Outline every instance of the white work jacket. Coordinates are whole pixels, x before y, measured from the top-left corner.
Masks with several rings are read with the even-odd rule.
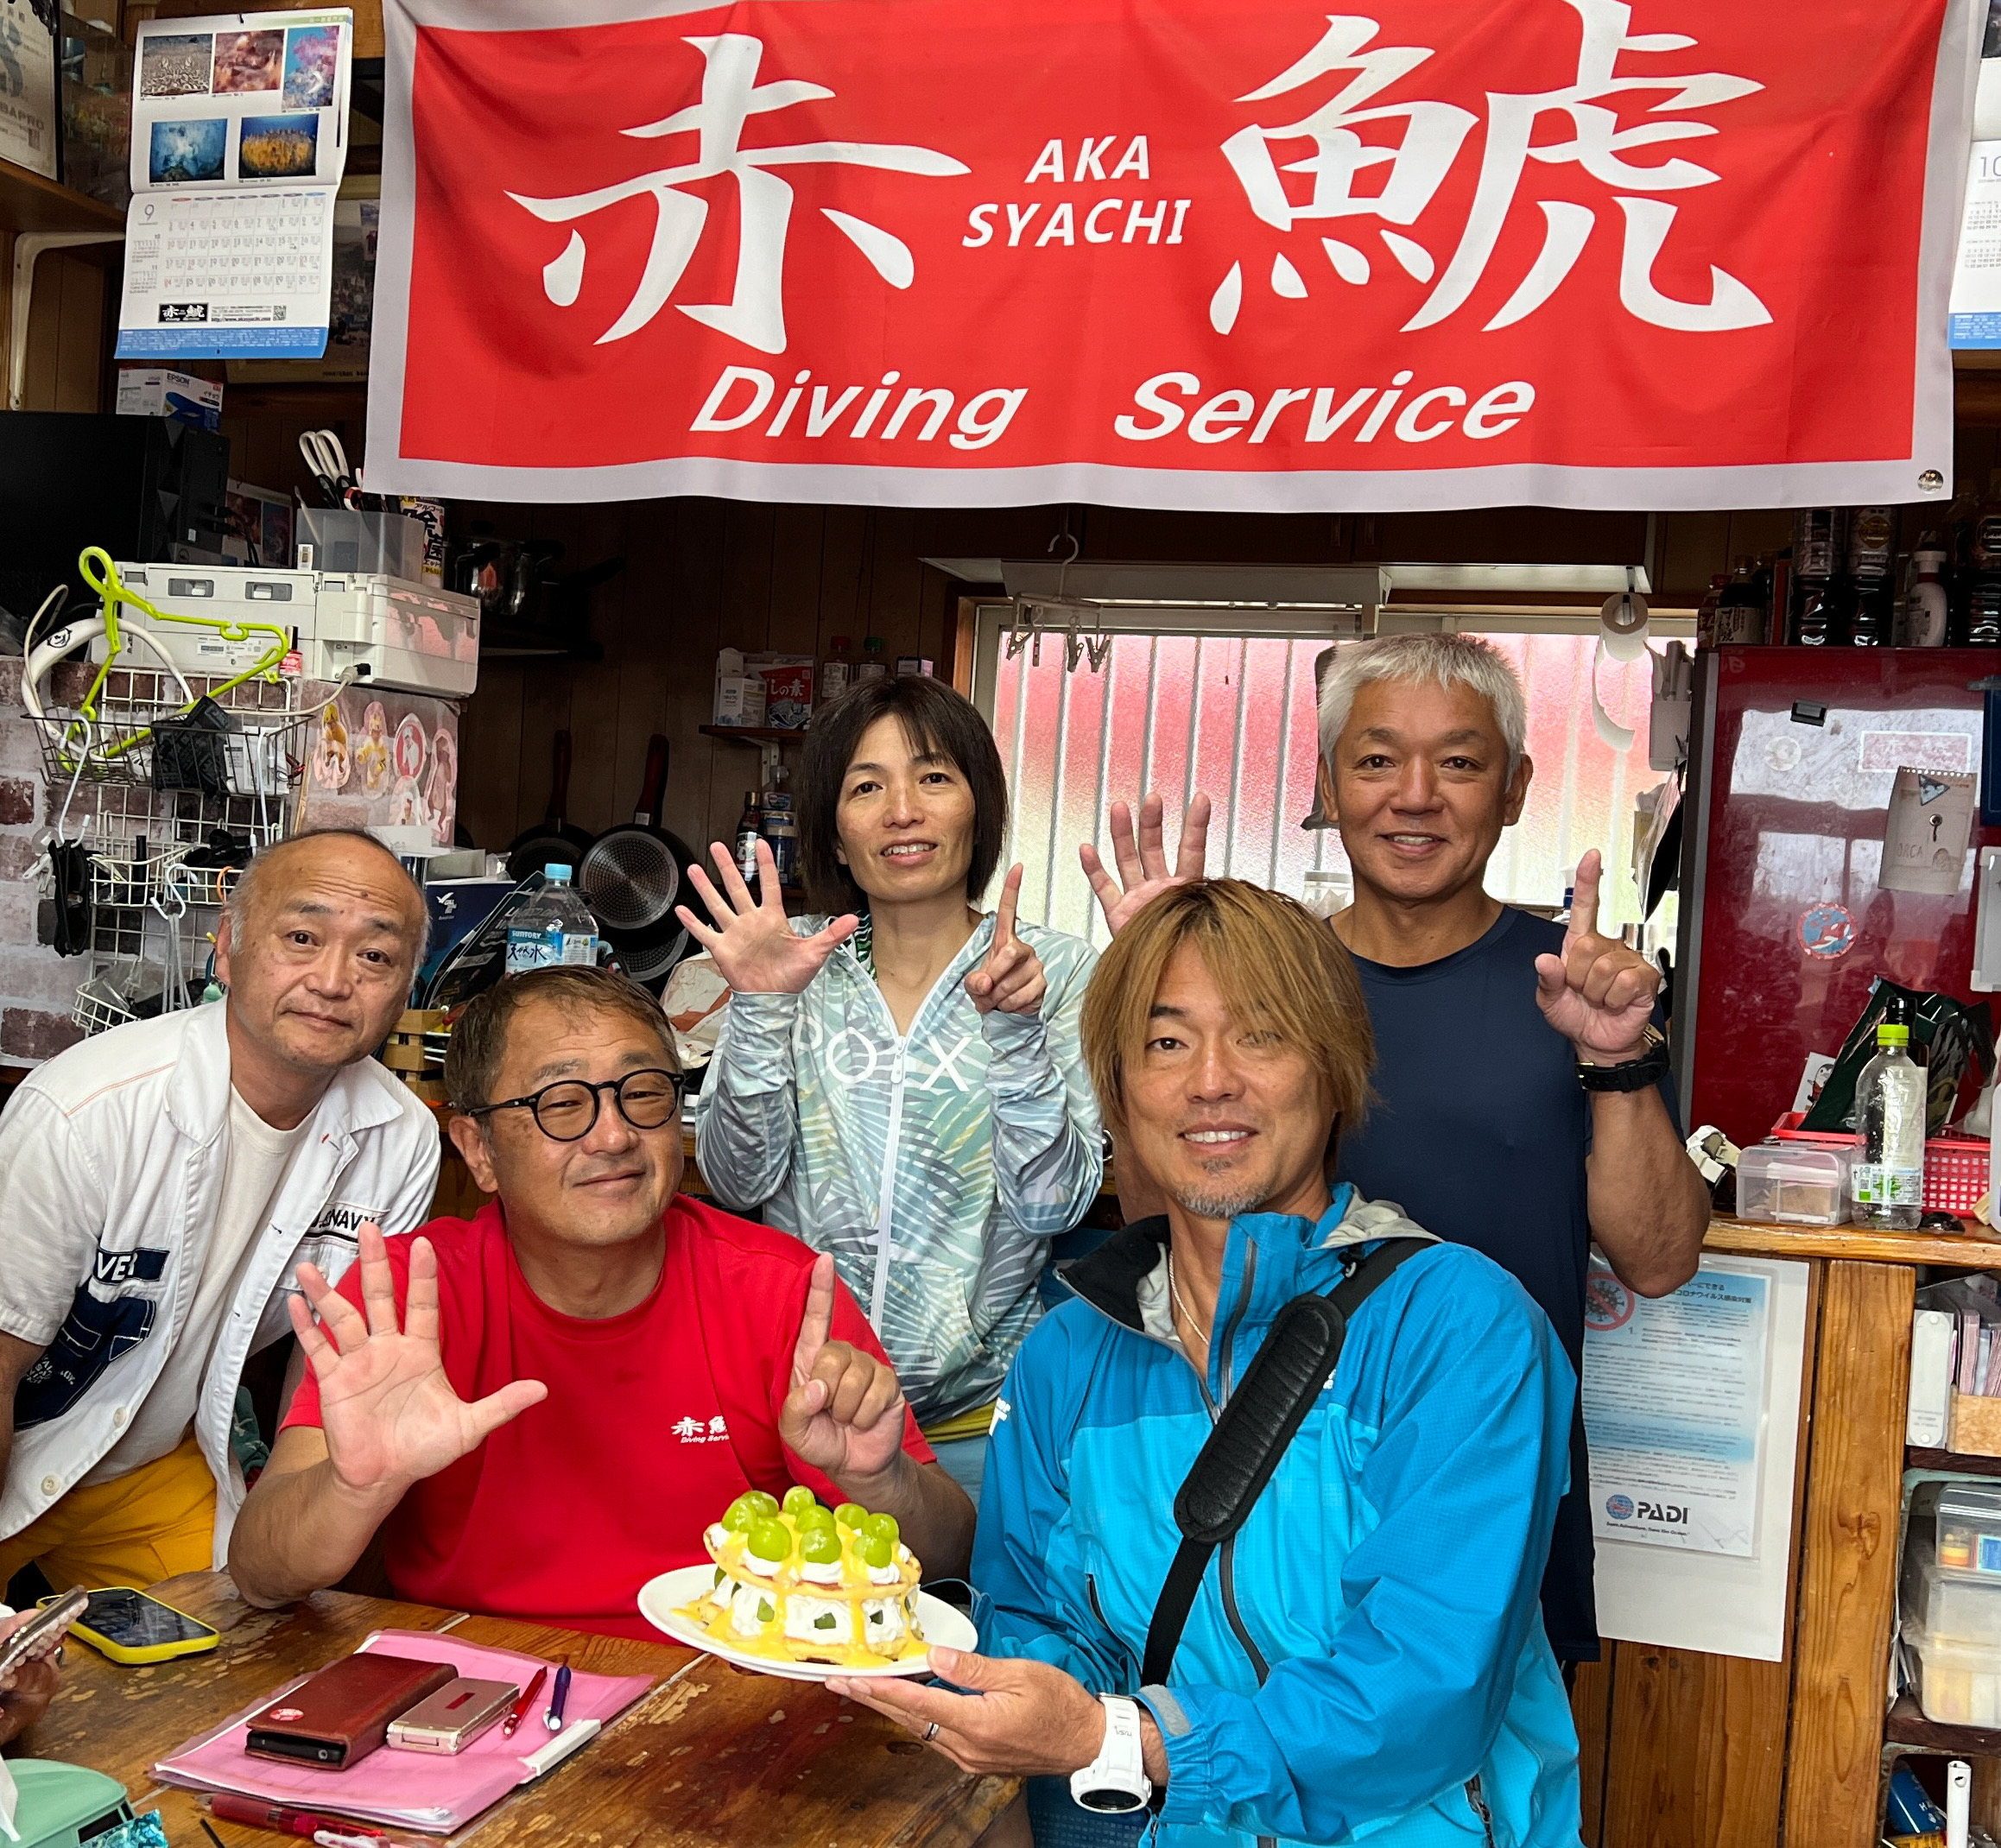
[[[0,1120],[0,1174],[17,1161],[49,1165],[74,1209],[74,1300],[55,1331],[8,1279],[47,1266],[51,1253],[23,1249],[25,1231],[0,1213],[0,1330],[46,1348],[16,1395],[16,1432],[0,1505],[0,1538],[19,1533],[75,1486],[117,1443],[163,1368],[174,1333],[193,1307],[224,1186],[231,1085],[225,1001],[120,1027],[66,1051],[25,1078]],[[408,1231],[427,1218],[440,1161],[439,1132],[429,1110],[378,1063],[367,1059],[342,1068],[313,1111],[267,1224],[242,1262],[241,1280],[203,1377],[193,1431],[218,1485],[213,1561],[220,1568],[245,1488],[230,1443],[236,1394],[247,1357],[288,1331],[285,1301],[301,1260],[337,1280],[357,1258],[359,1225],[372,1218],[389,1234]]]

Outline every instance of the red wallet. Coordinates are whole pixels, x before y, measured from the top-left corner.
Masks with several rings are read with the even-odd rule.
[[[351,1766],[383,1745],[389,1724],[458,1676],[455,1667],[380,1653],[353,1654],[320,1671],[249,1719],[245,1749],[250,1755],[339,1769]]]

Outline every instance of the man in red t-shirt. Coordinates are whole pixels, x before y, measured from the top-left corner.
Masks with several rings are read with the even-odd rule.
[[[874,1333],[826,1257],[785,1235],[677,1195],[683,1165],[679,1068],[668,1022],[643,989],[597,970],[561,967],[512,978],[473,1002],[455,1029],[446,1067],[453,1138],[481,1187],[499,1196],[471,1220],[439,1219],[405,1238],[361,1230],[361,1259],[336,1290],[303,1264],[291,1320],[310,1364],[231,1539],[230,1572],[250,1603],[280,1604],[340,1580],[379,1539],[390,1587],[416,1601],[616,1634],[649,1636],[635,1597],[655,1574],[707,1558],[701,1535],[740,1492],[804,1484],[822,1498],[891,1513],[929,1576],[962,1573],[969,1559],[974,1509],[927,1448]]]

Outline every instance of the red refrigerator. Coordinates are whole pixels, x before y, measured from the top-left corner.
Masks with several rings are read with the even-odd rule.
[[[1808,1054],[1837,1053],[1878,976],[1973,1000],[1974,888],[1981,845],[2001,837],[1976,826],[1959,890],[1946,897],[1881,889],[1877,882],[1892,781],[1898,767],[1977,774],[1981,767],[1984,695],[1973,684],[2001,673],[2001,650],[1727,646],[1699,654],[1686,795],[1675,1004],[1677,1085],[1686,1128],[1713,1123],[1745,1147],[1762,1140],[1794,1100]]]

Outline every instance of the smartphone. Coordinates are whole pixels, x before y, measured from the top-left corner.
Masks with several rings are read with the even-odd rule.
[[[9,1635],[0,1647],[0,1677],[4,1677],[25,1660],[50,1654],[87,1603],[88,1593],[82,1587],[74,1587],[68,1592],[44,1601],[38,1606],[35,1615]]]
[[[220,1641],[218,1631],[133,1588],[116,1587],[91,1592],[81,1614],[71,1623],[74,1634],[114,1661],[128,1664],[148,1664],[214,1649]]]
[[[389,1748],[440,1755],[455,1755],[504,1717],[521,1693],[516,1684],[497,1680],[459,1677],[389,1724],[385,1738]]]

